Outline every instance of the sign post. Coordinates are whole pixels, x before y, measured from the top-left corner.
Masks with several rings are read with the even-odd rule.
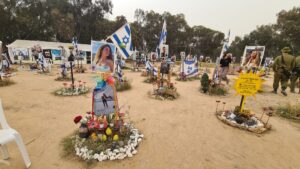
[[[240,104],[240,111],[241,113],[244,109],[244,107],[245,101],[247,96],[255,96],[255,95],[260,89],[262,84],[262,80],[258,75],[251,72],[244,74],[240,74],[239,78],[237,79],[234,87],[238,94],[242,96]]]

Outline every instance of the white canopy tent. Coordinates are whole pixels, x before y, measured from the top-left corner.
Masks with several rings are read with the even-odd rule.
[[[59,46],[63,46],[66,50],[67,54],[68,57],[69,53],[68,47],[73,45],[72,44],[72,43],[51,42],[43,41],[22,40],[17,40],[12,43],[8,45],[7,44],[9,54],[12,61],[13,62],[17,62],[19,57],[17,56],[21,53],[27,56],[27,59],[24,59],[25,62],[30,62],[34,61],[34,58],[32,58],[32,51],[31,49],[36,45],[37,45],[41,46],[43,50],[59,50]],[[91,45],[89,44],[78,44],[78,50],[84,52],[84,63],[87,63],[88,57],[89,55],[90,57]],[[60,63],[58,62],[53,62],[56,63]],[[54,57],[53,60],[55,60]]]

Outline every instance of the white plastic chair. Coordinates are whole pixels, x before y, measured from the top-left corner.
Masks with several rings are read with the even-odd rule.
[[[12,141],[15,141],[20,151],[22,156],[25,163],[26,168],[28,168],[31,166],[31,162],[29,158],[29,156],[26,149],[20,134],[15,130],[10,127],[7,122],[5,118],[2,106],[1,99],[0,102],[0,122],[2,129],[0,129],[0,148],[2,151],[2,153],[5,161],[6,160],[10,157],[9,156],[8,150],[6,144]]]

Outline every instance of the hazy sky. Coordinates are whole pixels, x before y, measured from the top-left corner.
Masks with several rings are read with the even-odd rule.
[[[230,28],[232,36],[238,35],[241,36],[249,33],[256,28],[257,25],[276,23],[276,14],[284,9],[287,10],[291,9],[295,6],[300,6],[300,0],[112,0],[114,6],[113,9],[113,14],[112,18],[119,15],[124,15],[127,19],[130,22],[134,21],[134,13],[135,9],[140,8],[144,10],[152,10],[162,14],[165,10],[173,14],[183,13],[185,16],[187,21],[190,26],[197,25],[202,25],[226,33]]]

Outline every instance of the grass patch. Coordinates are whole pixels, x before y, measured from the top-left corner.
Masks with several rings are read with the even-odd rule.
[[[132,87],[130,81],[124,78],[123,82],[121,82],[117,80],[116,79],[116,83],[115,86],[117,91],[123,91],[130,90]]]
[[[152,83],[157,82],[157,77],[155,76],[151,76],[147,77],[144,81],[146,83]]]
[[[299,104],[297,105],[286,104],[286,105],[276,107],[275,109],[275,113],[280,116],[284,118],[296,120],[299,122],[300,122],[300,106]]]
[[[68,76],[66,77],[64,77],[60,76],[56,78],[55,81],[71,81],[72,79],[72,78]],[[74,80],[75,82],[75,77]]]
[[[217,86],[213,87],[211,86],[209,90],[209,94],[211,95],[224,96],[227,94],[228,94],[228,92],[226,88],[221,86]]]
[[[75,139],[74,134],[75,136],[77,132],[74,132],[73,134],[67,137],[63,138],[63,139],[60,144],[61,144],[62,148],[62,157],[66,157],[73,156],[75,157],[75,152],[74,148],[75,144]]]
[[[198,80],[202,79],[198,76],[194,76],[196,77],[184,78],[177,77],[175,80],[184,82],[191,81]]]
[[[10,86],[11,85],[15,84],[15,82],[9,79],[4,79],[0,80],[0,87]]]

